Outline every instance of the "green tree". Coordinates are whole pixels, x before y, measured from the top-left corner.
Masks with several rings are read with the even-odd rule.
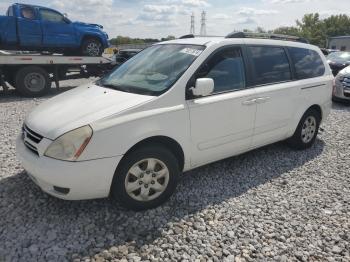
[[[255,30],[256,33],[266,33],[266,30],[265,29],[261,27],[257,27]]]
[[[325,44],[327,37],[324,31],[324,27],[323,22],[320,18],[318,13],[314,13],[316,14],[305,14],[301,21],[297,20],[296,23],[297,25],[300,29],[300,36],[301,36],[309,40],[311,44],[317,45],[320,46],[325,46]]]
[[[281,27],[273,30],[274,33],[292,35],[303,37],[309,40],[311,44],[317,45],[321,47],[326,47],[327,39],[332,36],[350,35],[350,17],[344,14],[337,15],[333,15],[325,19],[321,19],[318,13],[313,14],[305,14],[303,18],[299,21],[298,19],[296,22],[296,26],[288,27]]]
[[[344,14],[340,14],[342,15],[333,15],[323,20],[323,24],[325,32],[327,36],[333,36],[350,35],[350,17]]]
[[[287,35],[300,36],[300,29],[296,27],[280,27],[278,28],[274,30],[273,29],[273,33],[278,34],[283,34]]]

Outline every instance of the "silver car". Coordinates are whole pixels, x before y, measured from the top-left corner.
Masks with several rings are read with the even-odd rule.
[[[333,100],[338,101],[344,101],[350,102],[350,65],[339,72],[335,78],[335,80],[333,92]]]

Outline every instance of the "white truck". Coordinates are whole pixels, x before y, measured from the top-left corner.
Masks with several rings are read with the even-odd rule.
[[[29,97],[38,97],[47,94],[51,88],[51,83],[55,82],[56,88],[59,88],[59,81],[61,80],[79,78],[84,78],[92,76],[100,76],[112,69],[114,64],[111,59],[103,57],[71,56],[57,55],[53,54],[47,55],[39,53],[27,53],[0,51],[0,84],[6,93],[9,87],[8,84],[15,88],[18,93],[22,96]]]

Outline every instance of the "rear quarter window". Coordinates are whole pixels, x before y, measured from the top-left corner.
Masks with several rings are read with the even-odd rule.
[[[316,51],[302,48],[288,47],[289,53],[293,62],[295,69],[296,77],[298,80],[311,78],[318,77],[324,75],[325,71],[325,67],[323,62],[320,56]]]

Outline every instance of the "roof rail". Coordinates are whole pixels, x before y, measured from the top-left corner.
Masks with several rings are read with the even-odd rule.
[[[270,39],[279,40],[290,41],[306,43],[308,43],[310,42],[306,39],[302,37],[293,36],[280,34],[259,33],[242,32],[233,32],[229,34],[224,38],[253,38]]]
[[[218,37],[224,37],[222,36],[210,35],[200,36],[202,35],[187,34],[189,35],[184,35],[180,37],[179,38],[179,39],[194,38],[198,38],[202,37],[203,38]]]
[[[196,37],[192,34],[187,34],[189,35],[184,35],[178,38],[181,39],[194,38]]]

